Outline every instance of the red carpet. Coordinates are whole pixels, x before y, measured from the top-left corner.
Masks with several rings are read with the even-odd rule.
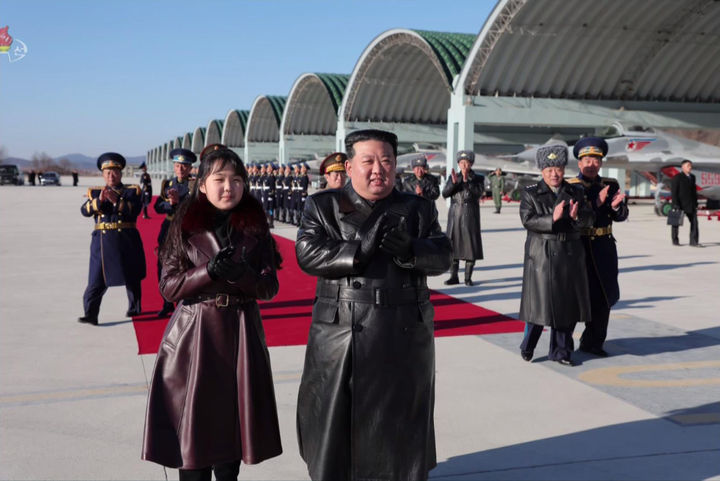
[[[316,283],[315,279],[301,271],[296,260],[293,241],[275,235],[283,260],[283,268],[279,271],[280,291],[273,300],[259,303],[268,346],[302,345],[306,344],[310,323]],[[524,328],[523,322],[446,295],[433,291],[431,300],[435,308],[435,337],[522,332]],[[155,315],[162,307],[162,300],[158,290],[155,249],[162,216],[155,214],[149,220],[138,219],[138,227],[144,244],[147,263],[147,276],[142,285],[144,314],[132,318],[137,338],[139,355],[156,353],[169,318],[158,319]]]

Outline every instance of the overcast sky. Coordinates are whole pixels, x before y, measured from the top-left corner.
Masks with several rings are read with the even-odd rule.
[[[0,1],[0,27],[9,26],[9,35],[27,45],[27,56],[11,63],[7,55],[0,55],[0,142],[7,156],[28,158],[42,151],[53,157],[76,152],[94,156],[106,151],[117,151],[129,156],[143,155],[150,149],[225,115],[230,108],[249,109],[257,95],[287,95],[294,81],[305,72],[351,73],[361,53],[376,36],[394,27],[478,34],[496,0],[259,0],[197,1],[133,0],[70,0],[64,1],[4,0]]]

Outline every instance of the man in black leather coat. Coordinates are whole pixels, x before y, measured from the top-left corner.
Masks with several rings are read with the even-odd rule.
[[[672,204],[674,208],[682,210],[688,218],[690,222],[690,238],[689,245],[695,247],[699,247],[699,231],[697,217],[697,206],[698,208],[696,181],[695,175],[691,173],[692,169],[692,161],[685,159],[681,164],[681,168],[682,172],[677,174],[672,178],[671,185]],[[671,234],[673,245],[679,245],[679,227],[675,225],[671,227]]]
[[[434,403],[434,311],[429,299],[426,276],[444,273],[451,264],[451,248],[437,221],[437,212],[432,201],[394,189],[397,146],[397,136],[377,129],[353,132],[346,138],[347,172],[351,181],[342,188],[321,191],[307,198],[296,243],[296,253],[300,267],[306,272],[319,278],[298,401],[297,413],[299,448],[313,480],[350,480],[361,479],[424,480],[436,463],[433,413]]]
[[[434,175],[430,174],[428,170],[427,159],[424,154],[419,154],[409,162],[414,174],[406,177],[402,180],[402,191],[412,193],[426,198],[432,201],[436,200],[440,196],[439,181]]]

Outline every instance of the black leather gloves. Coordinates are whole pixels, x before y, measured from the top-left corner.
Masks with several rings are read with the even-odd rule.
[[[412,238],[408,232],[405,218],[403,216],[397,226],[386,229],[380,241],[380,249],[403,262],[413,258],[412,245]]]
[[[382,230],[386,216],[386,213],[382,213],[369,229],[362,236],[359,250],[357,256],[357,260],[359,264],[364,264],[370,260],[378,247],[380,234],[382,234]]]
[[[222,279],[229,280],[236,269],[236,264],[231,258],[236,248],[230,244],[222,249],[208,262],[207,268],[209,276],[215,280]]]

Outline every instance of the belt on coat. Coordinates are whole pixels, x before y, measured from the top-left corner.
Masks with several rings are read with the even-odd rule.
[[[214,301],[216,307],[221,308],[239,305],[256,301],[256,299],[244,296],[237,296],[221,293],[216,294],[201,294],[189,298],[183,299],[183,305],[189,305],[194,304],[199,302]]]
[[[361,303],[388,306],[408,304],[412,304],[421,301],[426,301],[430,299],[430,293],[427,287],[387,288],[359,287],[360,288],[323,284],[318,283],[316,290],[317,297],[331,299],[335,301],[349,301]]]
[[[572,240],[576,240],[580,239],[580,233],[574,231],[572,232],[564,232],[553,234],[530,232],[529,231],[529,235],[540,238],[548,240],[556,240],[561,241]]]
[[[612,234],[612,227],[613,226],[609,225],[605,227],[600,227],[594,228],[594,227],[583,229],[581,231],[581,235],[584,236],[593,237],[591,238],[605,236]]]
[[[94,229],[97,230],[117,230],[135,228],[137,223],[131,222],[100,222],[96,223]]]

